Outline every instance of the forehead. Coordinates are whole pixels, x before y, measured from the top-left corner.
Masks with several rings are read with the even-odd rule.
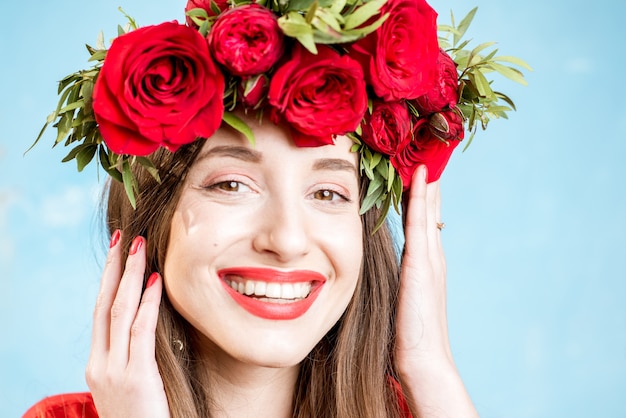
[[[246,122],[253,132],[254,138],[254,143],[250,142],[243,134],[228,126],[222,126],[211,138],[207,139],[201,150],[199,159],[218,150],[232,149],[239,150],[242,158],[247,158],[243,150],[248,150],[248,155],[250,159],[254,156],[266,159],[287,158],[304,160],[326,158],[345,159],[356,165],[358,161],[358,154],[351,151],[353,141],[345,136],[338,136],[333,144],[314,147],[299,147],[294,144],[288,127],[283,125],[277,125],[267,120],[260,122],[254,119],[247,118]]]

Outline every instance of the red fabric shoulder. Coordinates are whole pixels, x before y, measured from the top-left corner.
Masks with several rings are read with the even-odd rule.
[[[389,377],[390,384],[395,390],[397,396],[401,414],[403,418],[412,418],[412,416],[407,402],[402,391],[402,389],[398,381],[391,377]]]
[[[99,418],[90,393],[76,393],[56,395],[44,399],[34,405],[24,414],[22,418]]]

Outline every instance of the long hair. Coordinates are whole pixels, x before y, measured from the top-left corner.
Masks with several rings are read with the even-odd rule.
[[[372,231],[379,214],[374,208],[362,216],[364,255],[356,290],[344,314],[302,362],[294,394],[293,417],[306,418],[400,417],[397,393],[390,381],[395,375],[392,359],[392,346],[394,339],[394,323],[399,275],[399,268],[390,233],[385,225],[372,235]],[[109,182],[107,198],[106,219],[109,234],[118,229],[123,231],[122,246],[126,252],[133,237],[140,235],[147,239],[147,274],[163,271],[172,217],[177,205],[187,173],[201,149],[203,140],[179,148],[175,154],[161,149],[151,156],[161,175],[161,183],[155,181],[150,174],[140,168],[135,171],[140,191],[136,201],[136,210],[130,206],[123,186],[115,181]],[[172,418],[199,418],[210,417],[211,393],[210,383],[204,379],[203,360],[199,356],[197,331],[175,311],[164,291],[159,312],[156,336],[156,360],[163,380]],[[367,187],[367,179],[361,179],[361,194]]]

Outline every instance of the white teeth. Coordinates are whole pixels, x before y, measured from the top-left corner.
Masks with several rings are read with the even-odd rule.
[[[306,298],[310,292],[311,288],[311,283],[279,283],[273,282],[269,283],[261,281],[246,280],[236,281],[227,279],[227,282],[230,287],[239,293],[250,296],[252,295],[260,297],[266,296],[265,297],[273,299],[282,299],[289,300]]]
[[[265,295],[270,298],[280,298],[281,296],[281,285],[278,283],[268,283],[266,289]]]
[[[280,297],[283,299],[293,299],[295,298],[294,293],[294,286],[291,284],[283,284],[280,289],[281,293]]]
[[[242,293],[246,295],[251,295],[254,294],[255,286],[255,285],[254,281],[246,281],[245,284],[245,291]]]
[[[254,294],[256,296],[264,296],[266,293],[267,288],[267,284],[264,282],[257,282],[255,283]]]

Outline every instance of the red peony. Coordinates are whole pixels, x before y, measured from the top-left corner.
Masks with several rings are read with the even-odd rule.
[[[93,108],[102,136],[108,147],[115,153],[141,156],[149,154],[162,146],[172,151],[177,150],[181,145],[192,142],[199,137],[208,138],[220,127],[223,111],[224,78],[212,60],[206,42],[196,30],[174,22],[167,22],[159,25],[141,28],[116,38],[109,49],[95,86]]]
[[[436,81],[436,62],[439,51],[436,19],[438,14],[423,0],[389,0],[381,9],[382,14],[389,13],[389,16],[379,29],[350,46],[350,54],[361,63],[364,69],[367,82],[371,85],[376,95],[386,101],[394,101],[402,99],[414,99],[426,93]]]
[[[460,140],[464,138],[464,120],[461,111],[455,107],[454,109],[450,109],[430,115],[428,118],[428,125],[432,134],[443,140],[453,140],[458,139]]]
[[[396,102],[385,102],[377,100],[372,103],[372,113],[366,112],[364,120],[362,124],[362,139],[369,147],[376,151],[386,155],[391,156],[395,154],[399,145],[409,134],[411,127],[411,120],[407,105],[404,101]]]
[[[195,8],[199,8],[203,9],[207,12],[208,16],[217,16],[219,13],[216,14],[211,7],[212,2],[220,11],[220,13],[227,9],[229,7],[228,0],[188,0],[187,4],[185,8],[185,13]],[[186,18],[187,24],[191,27],[197,28],[197,26],[188,15]]]
[[[207,36],[210,48],[216,61],[223,65],[232,75],[241,76],[258,75],[270,69],[282,55],[284,50],[283,33],[278,25],[276,17],[270,10],[255,3],[234,8],[220,15]]]
[[[316,146],[333,143],[333,135],[340,135],[355,131],[367,109],[367,93],[361,65],[346,55],[342,56],[332,48],[323,45],[319,46],[317,55],[312,54],[298,43],[296,43],[287,62],[277,69],[270,82],[270,88],[268,96],[269,102],[274,108],[272,117],[274,121],[284,118],[291,125],[294,142],[299,146]]]
[[[426,115],[440,111],[449,108],[453,108],[457,105],[459,98],[459,86],[457,69],[457,65],[452,59],[444,50],[440,50],[437,62],[437,71],[438,75],[435,85],[423,95],[416,99],[415,103],[421,115]]]
[[[428,169],[428,182],[433,182],[439,179],[453,151],[461,141],[456,139],[448,141],[444,141],[432,134],[428,124],[428,119],[422,118],[417,121],[414,129],[414,133],[413,137],[409,136],[400,146],[399,151],[391,159],[392,164],[402,179],[404,190],[408,190],[410,186],[413,174],[419,165],[425,164]]]
[[[253,76],[254,77],[245,78],[240,82],[238,88],[239,100],[245,108],[254,109],[261,107],[266,97],[269,86],[269,78],[264,74]]]

